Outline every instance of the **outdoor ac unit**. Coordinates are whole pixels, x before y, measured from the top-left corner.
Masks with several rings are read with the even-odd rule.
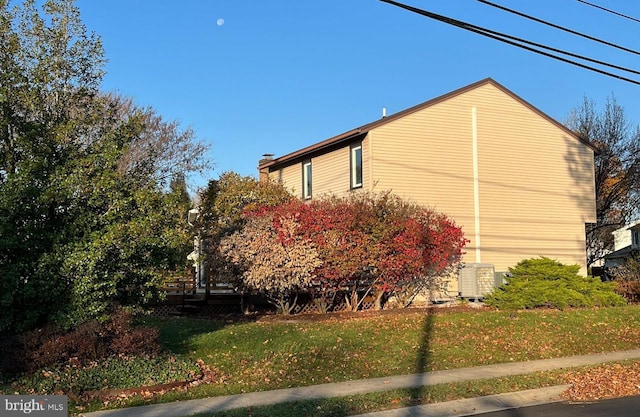
[[[506,278],[510,277],[510,273],[508,272],[501,271],[497,271],[494,273],[495,283],[495,287],[498,287],[506,283]]]
[[[470,263],[465,265],[459,272],[458,283],[459,293],[460,297],[470,299],[480,299],[493,290],[495,286],[495,268],[493,264]]]

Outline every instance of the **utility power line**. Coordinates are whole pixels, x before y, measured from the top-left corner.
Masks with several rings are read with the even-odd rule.
[[[640,22],[640,19],[635,18],[615,11],[610,9],[605,8],[596,4],[592,3],[582,0],[576,0],[579,2],[593,7],[619,16],[636,22]]]
[[[635,50],[618,45],[592,36],[558,25],[549,22],[506,7],[486,0],[476,0],[485,4],[534,21],[572,34],[609,46],[628,52],[638,55],[640,55],[640,52]]]
[[[498,32],[430,12],[391,0],[379,0],[381,1],[426,17],[464,29],[529,51],[545,56],[614,78],[634,84],[640,85],[640,81],[629,78],[594,67],[590,66],[556,55],[524,45],[525,43],[571,56],[581,59],[623,70],[628,72],[639,73],[638,71],[603,62],[539,44]]]
[[[515,41],[515,43],[507,42],[516,46],[524,47],[524,45],[516,44],[519,42],[539,48],[569,56],[575,58],[616,69],[627,72],[640,75],[640,71],[620,66],[603,61],[566,51],[531,41],[518,37],[495,31],[454,19],[441,16],[447,20],[445,23],[447,23],[482,34],[489,34],[498,37]]]

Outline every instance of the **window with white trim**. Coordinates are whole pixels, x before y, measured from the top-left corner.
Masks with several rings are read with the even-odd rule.
[[[362,145],[363,144],[359,143],[350,147],[350,165],[351,189],[360,188],[363,186],[363,175],[362,152]]]
[[[632,242],[633,246],[640,246],[640,231],[633,231],[632,234]]]
[[[312,161],[308,160],[302,163],[302,195],[303,199],[310,199],[312,196],[312,169],[311,162]]]

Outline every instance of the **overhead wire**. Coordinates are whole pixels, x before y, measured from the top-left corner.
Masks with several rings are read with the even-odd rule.
[[[568,28],[546,21],[524,13],[506,7],[486,0],[476,0],[482,3],[508,12],[525,18],[551,27],[576,35],[602,44],[635,54],[640,56],[640,51],[638,51],[603,40]]]
[[[464,22],[451,18],[441,16],[449,21],[445,23],[449,23],[469,30],[482,32],[514,41],[544,49],[597,64],[635,74],[640,75],[640,71],[620,66],[603,61],[559,49],[510,35],[481,27],[479,26]]]
[[[582,0],[576,0],[579,2],[593,7],[610,13],[619,16],[636,22],[640,22],[640,19],[635,18],[615,11],[610,9],[605,8],[596,4],[592,3]]]
[[[391,0],[379,0],[381,1],[426,17],[464,29],[501,42],[505,43],[557,60],[614,78],[634,84],[640,85],[640,81],[626,77],[578,62],[534,48],[524,45],[524,43],[550,50],[566,55],[623,70],[628,72],[639,73],[638,71],[607,63],[539,44],[509,35],[494,31],[461,21],[404,4]]]

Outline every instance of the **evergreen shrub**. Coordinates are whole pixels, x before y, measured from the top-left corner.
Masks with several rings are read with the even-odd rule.
[[[506,278],[506,283],[497,288],[485,298],[485,304],[501,309],[521,309],[550,308],[563,309],[571,307],[618,306],[626,304],[626,300],[615,292],[615,283],[603,282],[598,278],[587,277],[579,275],[580,265],[565,265],[555,260],[545,257],[522,260],[515,267],[509,268],[510,276]]]

